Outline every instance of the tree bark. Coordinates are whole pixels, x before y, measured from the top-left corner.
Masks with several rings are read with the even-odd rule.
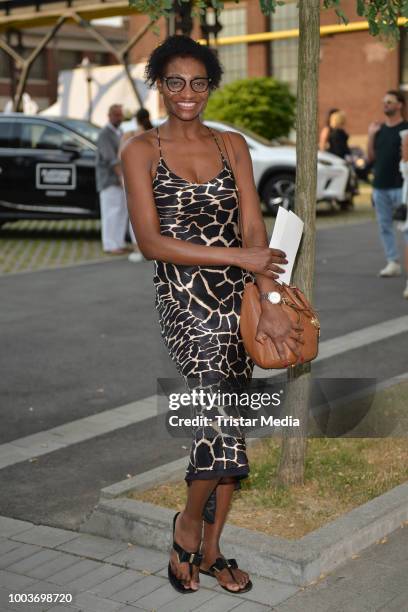
[[[299,4],[298,90],[297,97],[296,147],[297,157],[295,210],[304,222],[304,232],[300,251],[294,275],[294,284],[300,287],[312,302],[315,255],[315,234],[317,170],[318,104],[318,84],[320,37],[320,0],[302,0]],[[285,486],[303,484],[307,441],[307,432],[308,410],[311,385],[311,364],[303,364],[290,369],[288,373],[288,381],[285,400],[285,413],[300,420],[300,427],[284,428],[283,433],[281,454],[277,477],[277,482]]]

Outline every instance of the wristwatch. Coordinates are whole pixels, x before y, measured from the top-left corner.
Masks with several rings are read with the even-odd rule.
[[[262,293],[261,292],[260,297],[261,301],[266,300],[272,303],[273,304],[280,304],[282,300],[282,297],[279,291],[270,291],[272,292]]]

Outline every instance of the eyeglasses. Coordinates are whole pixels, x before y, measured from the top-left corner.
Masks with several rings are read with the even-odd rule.
[[[186,79],[182,77],[163,77],[163,81],[165,81],[167,87],[170,91],[174,93],[181,92],[185,87],[187,83]],[[209,83],[211,82],[211,78],[205,77],[197,77],[189,81],[190,86],[193,91],[197,93],[203,93],[207,91],[209,87]]]
[[[394,104],[398,103],[398,100],[395,99],[385,98],[383,101],[384,104]]]

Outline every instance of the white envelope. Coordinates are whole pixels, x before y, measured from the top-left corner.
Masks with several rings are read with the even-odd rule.
[[[281,266],[286,272],[280,274],[276,282],[290,284],[293,268],[303,232],[304,223],[296,214],[280,206],[277,215],[269,247],[279,249],[285,252],[288,263]]]

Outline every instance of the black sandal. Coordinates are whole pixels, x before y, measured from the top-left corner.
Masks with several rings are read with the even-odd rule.
[[[231,576],[236,583],[237,581],[231,569],[239,569],[237,563],[235,559],[226,559],[223,557],[218,557],[214,563],[206,570],[200,569],[200,573],[216,578],[216,574],[224,569],[228,569]],[[234,594],[245,593],[251,590],[253,586],[252,582],[249,580],[247,584],[242,589],[236,590],[229,589],[229,588],[220,584],[221,587],[228,592]]]
[[[173,549],[177,552],[178,563],[189,562],[190,578],[192,575],[192,566],[194,565],[199,566],[202,560],[202,555],[197,551],[192,553],[186,551],[174,541],[175,526],[177,518],[180,513],[178,511],[173,518]],[[197,589],[185,588],[183,584],[176,576],[173,572],[171,567],[171,563],[169,560],[168,569],[168,577],[170,583],[177,592],[184,594],[193,593],[197,592]]]

